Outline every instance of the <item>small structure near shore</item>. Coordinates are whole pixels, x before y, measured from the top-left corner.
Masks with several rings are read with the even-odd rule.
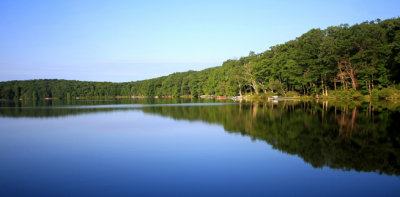
[[[224,96],[217,96],[217,99],[221,100],[225,100],[230,97]]]
[[[214,95],[201,95],[200,98],[207,99],[211,99],[215,98]]]
[[[234,96],[229,98],[232,99],[234,101],[242,101],[243,97],[242,99],[242,96]]]
[[[294,98],[290,97],[283,97],[279,98],[278,96],[271,96],[273,97],[269,97],[268,100],[269,101],[281,101],[290,100],[294,100]]]

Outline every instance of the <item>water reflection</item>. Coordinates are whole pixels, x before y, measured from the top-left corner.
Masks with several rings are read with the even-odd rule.
[[[80,104],[86,107],[76,107],[77,103],[64,107],[54,107],[60,104],[35,104],[42,107],[32,107],[28,104],[2,103],[0,110],[0,116],[7,117],[55,117],[88,113],[106,112],[116,110],[140,110],[146,113],[180,120],[201,121],[208,123],[222,125],[227,132],[249,136],[255,140],[261,140],[266,142],[276,149],[292,155],[297,155],[316,168],[328,167],[333,169],[352,170],[367,172],[377,172],[389,175],[400,176],[400,135],[398,128],[400,128],[400,112],[399,104],[391,102],[362,103],[352,102],[294,102],[264,103],[240,103],[227,105],[221,104],[198,104],[194,105],[182,104],[186,101],[173,100],[166,101],[160,100],[126,101],[125,103],[121,101],[116,104],[142,104],[140,105],[125,105],[117,107],[95,107],[99,104],[108,104],[104,102],[91,102]]]

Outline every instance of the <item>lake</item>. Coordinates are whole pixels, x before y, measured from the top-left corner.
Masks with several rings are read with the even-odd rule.
[[[348,102],[294,102],[238,103],[227,101],[160,99],[140,99],[133,100],[61,101],[22,102],[2,101],[0,105],[0,196],[194,196],[400,196],[400,104],[392,102],[374,102],[370,103]]]

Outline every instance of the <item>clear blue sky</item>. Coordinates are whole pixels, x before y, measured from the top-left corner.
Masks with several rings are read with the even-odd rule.
[[[105,1],[69,0],[65,1],[1,0],[0,5],[0,81],[46,78],[53,78],[98,81],[132,81],[150,78],[188,70],[197,70],[220,65],[224,60],[246,56],[251,49],[257,53],[265,51],[271,46],[294,39],[312,28],[323,28],[344,23],[353,24],[369,20],[400,17],[400,0],[378,1],[361,0],[357,1],[346,0],[324,1],[286,1],[282,0],[266,1],[204,1],[119,1],[115,0]]]

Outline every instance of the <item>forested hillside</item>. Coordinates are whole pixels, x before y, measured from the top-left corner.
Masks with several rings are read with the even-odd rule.
[[[100,82],[89,82],[65,80],[33,80],[0,82],[0,98],[5,99],[60,98],[119,96],[176,96],[189,95],[195,97],[201,95],[240,95],[249,93],[254,94],[277,94],[284,95],[295,92],[306,95],[328,95],[335,90],[341,90],[358,91],[363,94],[370,95],[375,91],[386,87],[396,88],[400,78],[400,18],[393,19],[369,21],[351,26],[347,25],[332,26],[325,29],[313,29],[295,39],[279,45],[274,46],[262,53],[256,54],[250,51],[249,56],[234,60],[226,60],[222,66],[207,69],[200,71],[189,71],[147,80],[122,83]]]

